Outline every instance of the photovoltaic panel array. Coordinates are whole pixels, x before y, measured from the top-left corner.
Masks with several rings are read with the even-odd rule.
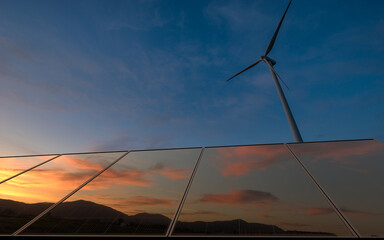
[[[52,155],[48,156],[0,157],[0,235],[7,236],[11,235],[36,236],[42,235],[85,236],[188,236],[334,236],[355,237],[384,236],[384,192],[381,186],[384,178],[381,173],[383,168],[384,144],[376,140],[345,141],[279,144],[156,150]]]

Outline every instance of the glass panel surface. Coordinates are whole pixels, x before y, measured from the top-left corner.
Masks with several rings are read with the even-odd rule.
[[[50,206],[58,201],[70,192],[122,155],[122,153],[106,153],[104,154],[92,154],[70,155],[61,156],[53,160],[4,183],[0,185],[0,234],[10,234],[14,232]]]
[[[174,231],[173,235],[242,235],[265,236],[271,235],[294,236],[298,235],[321,236],[332,236],[336,235],[347,236],[352,235],[336,214],[332,212],[327,215],[315,215],[317,209],[329,208],[329,205],[284,145],[264,145],[262,146],[253,146],[210,148],[206,149],[200,163],[190,190]]]
[[[113,234],[122,235],[164,235],[176,211],[201,149],[187,149],[185,150],[168,150],[132,152],[118,162],[71,197],[26,229],[22,234],[67,234],[109,235]]]
[[[23,171],[24,171],[41,163],[50,159],[58,155],[53,155],[51,156],[44,156],[22,157],[16,157],[4,158],[0,158],[0,183],[8,178],[16,175]]]
[[[384,176],[383,172],[384,168],[384,144],[375,140],[364,140],[362,141],[353,141],[333,142],[315,143],[291,144],[290,147],[314,177],[361,235],[366,236],[384,236]],[[328,209],[323,209],[318,212],[318,215],[328,215]]]

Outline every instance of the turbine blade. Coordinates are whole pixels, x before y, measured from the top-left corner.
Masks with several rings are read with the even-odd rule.
[[[279,24],[268,46],[264,55],[265,56],[267,56],[272,49],[273,47],[277,36],[280,28],[287,12],[290,5],[292,1],[293,0],[290,0],[290,1],[286,9],[284,14],[281,19]]]
[[[240,72],[236,74],[230,78],[226,80],[227,82],[234,78],[235,77],[248,70],[256,65],[263,60],[259,60],[257,61]]]
[[[272,68],[273,72],[275,73],[278,78],[285,86],[288,90],[290,90],[288,86],[283,80],[273,67]]]

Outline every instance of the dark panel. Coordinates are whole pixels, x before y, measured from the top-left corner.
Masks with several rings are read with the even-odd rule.
[[[283,236],[351,236],[351,234],[336,214],[332,211],[326,215],[316,214],[317,209],[329,209],[329,205],[284,145],[265,145],[257,146],[207,148],[203,156],[180,216],[174,230],[174,235],[220,235]]]
[[[164,235],[175,213],[201,149],[186,149],[184,150],[169,150],[134,152],[129,154],[82,189],[25,230],[22,234],[41,234],[48,235],[52,234],[65,235]]]
[[[383,172],[384,168],[384,144],[375,140],[363,140],[361,141],[327,142],[317,143],[295,144],[288,145],[294,152],[314,177],[361,235],[366,236],[384,236],[384,176]],[[330,209],[320,209],[318,215],[327,215]]]

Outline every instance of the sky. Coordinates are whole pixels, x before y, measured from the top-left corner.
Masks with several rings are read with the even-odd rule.
[[[225,80],[260,58],[263,54],[288,3],[286,0],[264,1],[127,1],[42,1],[0,0],[0,156],[31,154],[183,147],[293,142],[294,140],[269,71],[265,64],[261,64],[227,84]],[[274,67],[290,88],[284,90],[304,141],[317,141],[374,138],[384,142],[384,68],[384,1],[365,1],[315,1],[293,0],[270,56],[278,62]]]

